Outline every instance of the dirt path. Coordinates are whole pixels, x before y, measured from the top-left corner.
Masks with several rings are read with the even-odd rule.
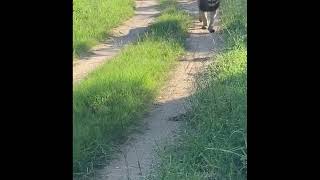
[[[207,30],[201,30],[201,24],[195,19],[193,23],[193,27],[189,30],[189,37],[187,40],[187,52],[186,56],[182,58],[176,68],[171,73],[170,79],[166,86],[162,90],[159,97],[158,97],[152,110],[146,117],[143,122],[144,131],[140,134],[135,134],[131,136],[129,141],[120,148],[122,152],[119,159],[114,160],[109,166],[100,171],[95,179],[122,180],[131,180],[142,179],[149,173],[153,166],[157,161],[156,150],[162,147],[162,145],[172,142],[177,133],[181,122],[175,121],[176,117],[185,113],[189,107],[187,103],[186,98],[192,94],[194,89],[195,77],[198,73],[210,63],[210,58],[214,53],[217,44],[219,40],[217,33],[213,34],[209,34]],[[192,14],[197,14],[197,9],[196,0],[179,0],[180,5],[187,11]]]
[[[139,36],[139,34],[143,33],[150,24],[155,21],[155,16],[159,14],[159,11],[157,10],[158,2],[157,0],[136,0],[136,8],[134,17],[125,22],[120,26],[114,29],[111,33],[111,37],[107,39],[104,43],[100,44],[92,49],[87,55],[76,60],[73,66],[73,84],[77,83],[82,79],[86,77],[89,73],[100,65],[113,57],[118,54],[123,47],[129,43],[135,41]]]

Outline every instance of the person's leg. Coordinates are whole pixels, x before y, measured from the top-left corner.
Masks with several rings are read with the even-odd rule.
[[[198,19],[199,17],[199,22],[203,22],[202,21],[201,11],[199,9]]]
[[[201,12],[199,12],[201,20],[202,20],[203,24],[202,29],[206,29],[208,19],[207,21],[207,13],[203,11],[199,10]]]
[[[213,29],[215,19],[217,14],[217,10],[209,12],[210,16],[210,22],[208,28],[209,32],[211,33],[215,32],[214,27]]]
[[[202,22],[201,12],[200,7],[200,0],[198,0],[198,11],[199,9],[198,14],[199,22]]]

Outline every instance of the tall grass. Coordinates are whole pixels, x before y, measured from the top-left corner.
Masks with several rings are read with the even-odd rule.
[[[145,36],[139,39],[137,43],[130,45],[123,50],[121,54],[105,64],[100,68],[89,75],[89,77],[74,88],[73,119],[74,123],[73,128],[73,167],[75,175],[79,174],[84,175],[94,171],[91,171],[99,166],[99,163],[110,160],[114,151],[117,151],[116,146],[125,140],[126,135],[130,132],[130,127],[137,123],[152,101],[161,85],[167,79],[166,74],[175,63],[175,61],[184,51],[184,41],[186,37],[188,25],[190,20],[187,15],[176,10],[174,4],[169,3],[167,7],[162,14],[157,20],[149,29]]]
[[[247,86],[246,41],[246,0],[223,0],[221,6],[221,21],[222,31],[225,41],[225,49],[216,55],[214,62],[198,81],[199,86],[195,95],[191,98],[192,110],[182,119],[185,123],[184,130],[176,144],[161,152],[161,162],[149,179],[177,180],[176,179],[198,180],[203,179],[215,179],[219,180],[230,179],[242,180],[247,178],[247,147],[246,134],[247,130],[246,123],[247,116],[246,93]]]
[[[74,56],[78,56],[82,53],[85,52],[98,42],[104,39],[111,29],[130,17],[134,14],[134,0],[73,0],[73,42]]]

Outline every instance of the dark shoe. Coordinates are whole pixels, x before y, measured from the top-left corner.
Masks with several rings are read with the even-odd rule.
[[[209,29],[210,34],[211,33],[214,33],[216,31],[213,29]]]

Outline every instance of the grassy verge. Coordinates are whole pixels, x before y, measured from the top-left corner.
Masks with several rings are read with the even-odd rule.
[[[78,56],[82,53],[85,52],[98,42],[106,37],[107,33],[109,33],[111,29],[118,25],[122,22],[130,17],[134,15],[134,0],[77,0],[73,0],[73,42],[74,56]]]
[[[197,180],[204,179],[247,179],[247,168],[246,119],[247,110],[246,101],[247,78],[246,51],[246,0],[223,0],[221,7],[221,18],[222,34],[225,40],[225,49],[216,55],[214,62],[199,80],[199,88],[197,92],[191,99],[193,107],[192,111],[187,114],[183,120],[186,124],[185,129],[177,143],[160,153],[161,162],[158,168],[156,168],[150,179],[176,180],[177,179]]]
[[[166,79],[166,74],[175,63],[175,61],[184,51],[184,43],[187,33],[187,27],[190,21],[189,17],[184,13],[177,11],[174,3],[167,3],[163,13],[151,27],[144,37],[140,38],[138,42],[129,46],[123,50],[121,54],[105,64],[94,72],[90,74],[88,78],[75,87],[73,92],[74,96],[73,113],[74,119],[73,132],[73,167],[75,175],[84,175],[89,173],[98,166],[100,162],[110,160],[117,144],[121,143],[129,132],[130,127],[132,127],[146,110],[148,106],[156,95],[159,88]]]

